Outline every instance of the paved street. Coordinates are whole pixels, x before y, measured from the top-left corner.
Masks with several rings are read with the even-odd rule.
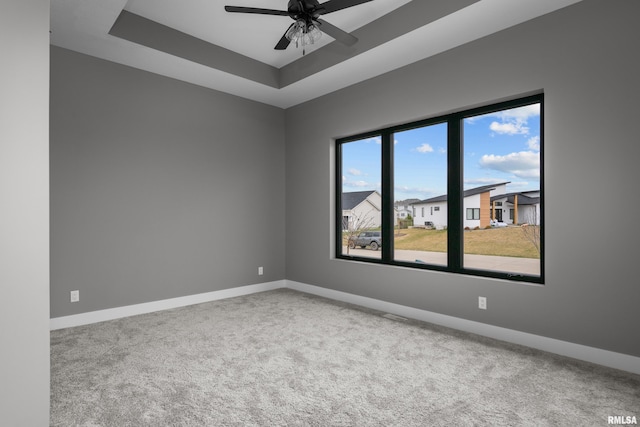
[[[540,275],[540,259],[523,258],[467,254],[464,258],[465,267],[470,268],[533,275]],[[447,257],[446,253],[409,250],[395,250],[395,259],[400,261],[419,262],[423,262],[428,264],[443,265],[447,265]],[[349,255],[381,259],[381,250],[375,251],[368,249],[361,249],[357,248],[350,250]],[[343,253],[346,253],[346,247],[343,247]]]

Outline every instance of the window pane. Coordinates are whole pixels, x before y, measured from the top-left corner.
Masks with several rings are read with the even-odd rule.
[[[540,276],[540,148],[541,142],[540,103],[530,105],[467,118],[464,121],[464,207],[467,211],[464,222],[464,267],[468,268]]]
[[[381,258],[381,210],[382,206],[381,189],[381,138],[374,137],[341,144],[342,160],[342,192],[341,196],[342,218],[342,255],[372,258]]]
[[[395,221],[393,260],[447,266],[447,123],[440,123],[432,125],[394,133],[394,205],[396,218],[406,214],[409,219],[405,221]]]
[[[338,140],[336,177],[338,210],[335,214],[336,226],[336,256],[341,257],[460,273],[543,283],[543,208],[541,152],[543,148],[541,115],[543,94],[522,99],[446,115]]]

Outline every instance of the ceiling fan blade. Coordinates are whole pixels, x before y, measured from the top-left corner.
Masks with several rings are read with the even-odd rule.
[[[290,26],[279,41],[274,48],[276,50],[286,50],[290,43],[290,41],[286,36],[286,35],[290,28],[294,26],[296,24],[294,23],[290,25]]]
[[[289,16],[289,13],[286,11],[282,11],[278,10],[257,8],[247,7],[229,6],[225,6],[225,11],[229,12],[242,13],[261,14],[266,15]]]
[[[318,12],[322,14],[326,14],[338,11],[347,8],[356,6],[373,0],[330,0],[326,2],[319,5]]]
[[[319,29],[323,32],[327,34],[343,44],[350,46],[354,45],[358,40],[356,37],[350,34],[322,19],[317,19],[317,22],[320,24]]]

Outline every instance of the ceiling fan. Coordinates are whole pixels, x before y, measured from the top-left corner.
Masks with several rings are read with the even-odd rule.
[[[279,10],[236,6],[225,6],[226,12],[287,16],[294,20],[275,47],[276,50],[285,50],[291,42],[302,44],[304,53],[304,47],[317,41],[323,32],[349,47],[357,42],[357,38],[320,18],[320,16],[365,3],[373,0],[330,0],[321,4],[316,0],[289,0],[287,10],[283,11]]]

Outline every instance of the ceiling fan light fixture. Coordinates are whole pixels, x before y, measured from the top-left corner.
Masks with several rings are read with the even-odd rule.
[[[295,21],[293,25],[288,29],[285,35],[285,36],[288,40],[293,42],[297,41],[302,33],[303,32],[302,27],[304,25],[304,21],[300,20],[296,21]]]
[[[286,33],[285,36],[289,41],[296,43],[296,47],[302,44],[303,50],[305,46],[313,44],[321,38],[322,33],[317,24],[313,22],[308,24],[304,19],[299,19],[292,25]]]
[[[321,37],[323,32],[327,34],[338,42],[347,46],[352,46],[358,41],[356,37],[320,18],[320,16],[356,6],[373,1],[374,0],[329,0],[321,3],[317,0],[288,0],[287,10],[266,9],[262,8],[237,6],[225,6],[226,12],[282,16],[287,16],[295,20],[275,46],[274,50],[285,50],[294,41],[297,48],[302,44],[304,56],[306,46],[316,43]]]
[[[307,28],[307,30],[305,34],[308,39],[310,41],[310,45],[318,41],[322,36],[322,32],[319,28],[319,26],[314,23],[311,23]]]

